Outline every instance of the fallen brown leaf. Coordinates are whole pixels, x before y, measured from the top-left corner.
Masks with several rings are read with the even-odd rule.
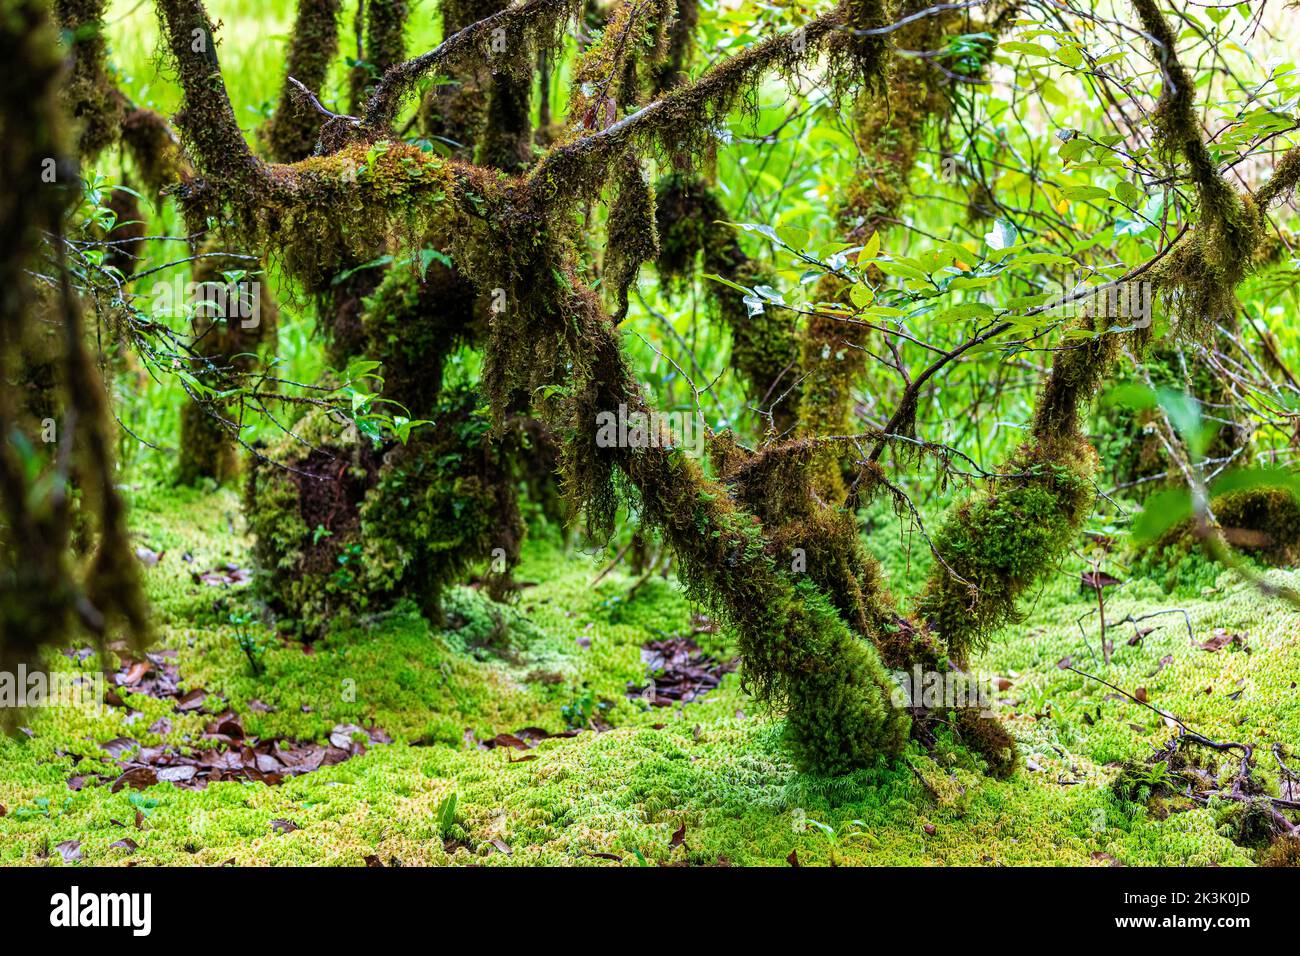
[[[144,789],[157,783],[158,781],[157,773],[150,767],[138,766],[127,770],[116,779],[110,788],[110,792],[115,793],[127,786],[137,789]]]
[[[1211,638],[1198,646],[1203,650],[1209,652],[1216,652],[1227,646],[1237,645],[1245,649],[1244,636],[1237,633],[1229,633],[1223,628],[1217,628]]]
[[[689,638],[671,637],[646,643],[641,653],[651,679],[648,684],[640,685],[634,682],[628,683],[627,696],[631,699],[644,699],[651,705],[661,707],[690,702],[718,686],[723,676],[737,669],[738,660],[719,662],[703,653],[696,642]]]

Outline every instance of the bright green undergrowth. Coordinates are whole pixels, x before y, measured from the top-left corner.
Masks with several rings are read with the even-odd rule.
[[[113,794],[106,785],[70,791],[68,776],[109,771],[96,744],[122,735],[149,745],[197,738],[207,717],[173,713],[172,702],[130,694],[128,709],[51,708],[29,714],[30,734],[0,742],[0,863],[60,863],[59,842],[79,839],[86,864],[362,864],[367,857],[410,864],[784,864],[793,850],[801,864],[932,865],[1030,864],[1225,865],[1253,863],[1253,851],[1234,844],[1227,808],[1212,806],[1166,817],[1114,797],[1109,788],[1121,762],[1143,758],[1170,736],[1158,715],[1058,665],[1062,658],[1174,713],[1208,736],[1252,743],[1265,755],[1258,774],[1272,786],[1267,745],[1300,741],[1296,615],[1222,574],[1211,593],[1170,597],[1154,584],[1131,580],[1108,599],[1107,618],[1183,607],[1199,643],[1220,627],[1245,635],[1245,644],[1207,653],[1191,642],[1179,613],[1151,619],[1158,629],[1131,646],[1132,625],[1110,624],[1115,649],[1110,667],[1092,657],[1075,620],[1093,605],[1063,571],[1031,604],[1026,622],[1002,633],[978,667],[1011,680],[999,712],[1020,744],[1026,763],[1006,782],[984,777],[972,756],[943,742],[927,753],[915,744],[893,768],[828,778],[797,773],[780,747],[781,718],[757,710],[734,673],[700,702],[652,709],[626,698],[626,686],[644,679],[640,645],[657,637],[690,633],[699,622],[671,580],[652,577],[626,599],[635,579],[617,571],[591,586],[604,561],[537,533],[516,576],[526,584],[513,606],[494,605],[469,586],[450,594],[446,630],[432,630],[412,607],[400,607],[305,648],[278,640],[264,624],[264,673],[253,677],[229,616],[257,611],[245,588],[198,584],[192,573],[248,560],[237,499],[229,492],[135,489],[132,493],[137,541],[163,557],[146,571],[162,647],[176,648],[184,688],[199,686],[227,698],[250,734],[321,740],[336,723],[377,724],[396,740],[351,760],[277,785],[225,782],[195,792],[164,785]],[[557,732],[589,713],[614,729],[543,741],[520,762],[518,751],[477,749],[473,741],[531,725]],[[728,657],[727,636],[697,633],[704,649]],[[163,715],[173,723],[166,738],[146,730]],[[270,823],[290,819],[300,829],[279,835]],[[1098,649],[1096,618],[1084,620],[1091,646]],[[133,852],[109,846],[127,835],[140,845]],[[252,699],[273,707],[271,714],[249,708]],[[51,667],[79,666],[57,654]]]

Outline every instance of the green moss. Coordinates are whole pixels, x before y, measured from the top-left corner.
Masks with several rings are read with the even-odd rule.
[[[819,311],[809,317],[805,324],[801,344],[801,366],[803,373],[798,417],[800,433],[811,436],[841,436],[853,433],[852,389],[866,366],[867,353],[862,347],[866,334],[863,326],[841,321],[830,313]],[[821,451],[812,464],[819,493],[827,500],[840,504],[845,501],[847,494],[836,446],[828,446]]]
[[[371,0],[367,3],[364,37],[364,59],[354,64],[349,77],[353,114],[360,115],[377,82],[389,68],[405,60],[405,29],[410,10],[406,0]]]
[[[329,68],[338,51],[338,18],[341,6],[339,0],[299,0],[296,17],[288,51],[286,76],[294,78],[319,97],[323,91]],[[261,132],[269,154],[276,162],[291,163],[304,158],[313,152],[322,118],[302,100],[299,91],[286,81],[276,111]],[[388,6],[380,0],[373,0],[371,8]]]
[[[1066,551],[1093,504],[1096,495],[1090,480],[1092,461],[1086,452],[1066,459],[1045,456],[1041,448],[1031,445],[1022,448],[984,496],[961,504],[935,537],[935,547],[948,567],[937,565],[917,605],[917,613],[944,638],[954,659],[962,664],[1003,625],[1020,619],[1016,602]]]
[[[1273,867],[1293,867],[1300,866],[1300,837],[1292,836],[1279,837],[1274,844],[1265,852],[1261,859],[1261,865]]]
[[[700,179],[676,173],[663,178],[656,191],[656,218],[660,237],[656,263],[661,279],[673,290],[689,283],[698,268],[702,274],[715,274],[748,288],[771,283],[761,266],[745,254],[715,191]],[[799,345],[791,312],[771,308],[754,314],[742,294],[727,285],[707,280],[704,287],[714,311],[731,333],[731,364],[741,376],[753,406],[771,413],[776,433],[785,434],[794,427],[803,384],[799,375]]]
[[[375,452],[358,441],[355,430],[331,419],[327,413],[314,408],[286,435],[265,450],[265,462],[260,457],[250,464],[244,509],[256,543],[253,550],[259,589],[271,610],[283,616],[290,627],[306,636],[317,637],[336,616],[368,609],[370,596],[356,576],[363,569],[357,506],[378,468]]]
[[[324,413],[314,409],[290,434],[285,436],[251,469],[246,502],[261,592],[289,628],[306,637],[319,637],[333,624],[346,624],[363,614],[384,610],[402,596],[414,596],[431,620],[439,620],[441,593],[473,566],[492,560],[488,581],[491,592],[501,597],[508,586],[510,569],[517,562],[523,531],[513,480],[501,446],[490,441],[489,426],[472,393],[459,389],[442,393],[431,411],[435,424],[416,430],[407,444],[378,449],[358,440],[350,425],[345,432]]]
[[[762,701],[787,708],[787,739],[800,765],[828,772],[869,765],[898,753],[909,731],[906,713],[890,705],[891,684],[874,646],[850,631],[816,583],[806,579],[792,583],[766,553],[760,524],[723,497],[711,493],[694,463],[679,454],[652,454],[635,454],[623,466],[640,494],[642,513],[667,536],[678,558],[680,575],[689,592],[737,630],[746,687]]]
[[[599,567],[539,540],[526,550],[519,573],[537,582],[514,610],[502,609],[507,633],[499,648],[525,648],[531,657],[515,662],[482,648],[494,606],[472,591],[450,593],[447,630],[435,631],[408,605],[358,628],[342,628],[307,654],[294,644],[271,646],[264,677],[250,676],[227,624],[209,610],[215,596],[243,605],[245,593],[194,583],[190,570],[244,559],[245,540],[226,520],[236,503],[231,494],[145,489],[132,500],[137,535],[165,557],[147,572],[151,601],[185,680],[227,696],[251,733],[321,740],[337,722],[377,722],[396,742],[276,787],[224,782],[193,792],[162,784],[137,794],[92,785],[71,792],[67,777],[105,769],[87,743],[125,736],[153,745],[201,734],[205,716],[173,714],[171,703],[128,693],[129,709],[49,708],[29,716],[33,736],[0,740],[0,862],[50,866],[40,854],[64,839],[79,839],[87,865],[160,864],[363,865],[369,855],[386,864],[638,866],[637,851],[650,863],[782,865],[793,850],[803,865],[1107,865],[1250,865],[1255,854],[1233,842],[1232,821],[1217,810],[1199,808],[1162,815],[1113,795],[1114,764],[1141,759],[1169,735],[1162,722],[1055,663],[1064,654],[1081,652],[1075,618],[1085,603],[1066,582],[1053,587],[1029,626],[1014,629],[977,663],[988,672],[1015,675],[1016,708],[1000,719],[1040,770],[1020,767],[1005,780],[984,776],[954,738],[943,737],[929,755],[911,744],[904,764],[832,778],[798,772],[781,746],[782,721],[754,714],[735,674],[695,705],[648,711],[621,698],[626,682],[643,679],[640,643],[691,628],[691,606],[672,585],[654,585],[621,602],[632,580],[617,571],[588,588]],[[1117,652],[1107,677],[1123,686],[1147,686],[1153,701],[1213,736],[1266,744],[1300,736],[1300,712],[1293,704],[1296,612],[1277,611],[1248,586],[1234,584],[1213,600],[1186,603],[1198,636],[1218,626],[1250,630],[1252,653],[1202,651],[1188,643],[1180,620]],[[517,763],[506,750],[475,750],[465,740],[531,725],[562,731],[561,706],[583,687],[612,703],[612,731],[544,741]],[[110,848],[139,806],[145,815],[134,853]],[[438,831],[437,809],[452,792],[459,798],[452,843]],[[1150,589],[1129,592],[1117,612],[1158,609],[1164,601]],[[166,738],[143,729],[165,715],[174,726]],[[285,817],[302,829],[277,836],[269,822]],[[55,654],[51,668],[97,667]],[[686,825],[685,847],[670,847],[672,833]],[[268,714],[247,707],[253,698],[276,708]],[[1276,845],[1264,861],[1289,859]],[[491,846],[494,838],[511,847],[509,857]],[[1166,654],[1174,660],[1148,676]]]
[[[473,340],[481,331],[481,321],[475,314],[481,300],[474,287],[448,265],[433,260],[421,274],[414,266],[401,265],[386,271],[376,290],[365,299],[361,318],[364,354],[381,362],[385,398],[400,403],[414,418],[424,418],[441,390],[444,360],[458,347]]]
[[[417,595],[432,619],[437,620],[442,590],[477,564],[491,559],[487,580],[489,592],[502,598],[509,589],[509,571],[517,563],[524,530],[505,447],[492,441],[487,417],[472,391],[457,390],[443,395],[434,410],[435,424],[407,445],[388,452],[375,484],[361,507],[361,533],[366,545],[365,555],[367,586],[389,592]]]
[[[635,283],[641,264],[654,260],[659,251],[655,212],[655,192],[635,156],[629,153],[621,165],[615,186],[616,194],[609,213],[603,277],[611,303],[612,316],[616,322],[624,319],[627,313],[629,288]]]
[[[77,154],[84,159],[92,159],[106,147],[117,141],[127,102],[117,90],[107,60],[107,43],[104,33],[104,16],[107,0],[58,0],[54,7],[60,24],[70,45],[71,71],[61,90],[64,102],[75,123],[77,132]]]
[[[645,53],[649,51],[649,66],[664,56],[668,36],[662,27],[673,19],[675,3],[653,0],[649,3],[621,2],[613,5],[603,23],[593,33],[574,66],[570,99],[567,107],[568,121],[565,138],[572,138],[593,129],[602,129],[612,124],[621,109],[632,109],[640,100],[638,68]]]
[[[1198,596],[1214,588],[1220,576],[1225,573],[1224,567],[1205,552],[1193,538],[1180,536],[1153,543],[1134,555],[1130,563],[1130,574],[1155,583],[1167,594],[1181,596]]]
[[[884,589],[879,563],[861,546],[855,516],[846,510],[829,507],[815,495],[810,465],[818,451],[817,444],[808,440],[766,446],[755,453],[743,452],[728,432],[714,437],[709,450],[715,469],[735,500],[755,515],[765,528],[766,550],[776,563],[800,575],[806,574],[830,599],[844,620],[859,634],[879,646],[886,632],[894,628],[896,615]]]

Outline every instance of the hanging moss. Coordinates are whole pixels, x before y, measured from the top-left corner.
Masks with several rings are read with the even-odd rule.
[[[1239,196],[1221,174],[1204,141],[1196,104],[1196,92],[1192,79],[1178,58],[1175,33],[1153,0],[1133,0],[1164,76],[1164,85],[1153,117],[1158,151],[1168,163],[1182,156],[1196,190],[1198,221],[1196,227],[1183,236],[1168,255],[1152,269],[1151,274],[1182,323],[1184,335],[1201,336],[1236,312],[1235,291],[1249,268],[1264,233],[1260,211],[1249,197]]]
[[[563,462],[570,499],[584,508],[592,531],[608,534],[619,502],[630,493],[638,515],[662,533],[676,558],[679,577],[690,594],[737,630],[747,687],[761,699],[786,708],[788,739],[802,765],[829,772],[865,765],[897,753],[907,735],[908,715],[890,705],[891,683],[872,644],[853,634],[815,583],[806,578],[796,583],[780,571],[767,551],[760,520],[738,508],[722,487],[706,480],[697,463],[672,446],[608,447],[597,444],[597,414],[618,409],[643,413],[648,411],[623,357],[613,327],[592,294],[579,288],[571,262],[558,269],[530,271],[536,282],[508,322],[528,321],[536,338],[545,329],[559,335],[564,363],[545,366],[561,391],[542,403],[564,445]],[[511,340],[504,336],[491,340],[490,351]]]
[[[580,14],[583,0],[528,0],[503,8],[500,0],[494,0],[496,12],[488,13],[478,0],[456,0],[445,12],[445,23],[465,24],[435,49],[403,62],[385,73],[367,104],[360,133],[363,137],[382,136],[392,123],[405,98],[420,79],[432,72],[455,73],[477,61],[481,64],[490,52],[490,44],[505,37],[507,50],[520,51],[517,44],[520,37],[528,37],[541,58],[554,62],[563,50],[569,26]]]
[[[771,282],[760,266],[745,254],[715,193],[699,180],[677,172],[664,178],[657,189],[656,219],[661,231],[656,263],[661,279],[672,289],[679,288],[699,270],[702,274],[715,274],[750,289]],[[772,414],[776,432],[783,435],[793,427],[801,393],[798,344],[791,314],[776,309],[752,312],[743,295],[721,283],[705,280],[704,288],[717,315],[729,329],[732,339],[731,363],[743,379],[748,396],[755,406]]]
[[[429,234],[435,223],[444,223],[454,215],[451,202],[456,192],[451,164],[402,142],[371,145],[356,144],[330,156],[311,157],[293,166],[280,167],[249,196],[231,196],[239,217],[255,238],[257,246],[280,258],[288,271],[302,279],[309,292],[328,290],[338,275],[351,265],[365,264],[392,245],[393,235],[408,237],[410,241]]]
[[[623,0],[614,5],[604,23],[596,30],[594,39],[582,52],[574,67],[568,109],[568,138],[587,130],[604,128],[612,124],[621,112],[633,108],[640,100],[639,64],[643,58],[652,64],[663,56],[669,37],[662,27],[672,21],[674,4],[665,0]]]
[[[442,370],[446,358],[454,349],[481,334],[481,320],[476,315],[476,307],[482,301],[471,284],[442,262],[431,262],[422,277],[415,268],[401,266],[389,270],[375,291],[365,300],[362,327],[365,355],[381,362],[385,398],[399,403],[417,417],[425,417],[425,410],[431,408],[442,386]]]
[[[532,79],[531,75],[532,47],[517,40],[513,53],[497,55],[500,63],[494,61],[484,123],[475,151],[475,161],[478,165],[514,173],[527,169],[534,161],[531,110]]]
[[[62,88],[63,101],[74,120],[77,136],[76,153],[84,159],[92,159],[106,147],[117,141],[126,105],[125,100],[118,91],[109,71],[103,19],[107,0],[57,0],[55,6],[58,19],[70,45],[71,71]]]
[[[133,161],[138,175],[145,188],[155,198],[166,188],[194,178],[193,168],[183,154],[179,139],[161,114],[149,109],[133,108],[127,111],[122,122],[121,133],[122,141]]]
[[[296,17],[288,51],[286,77],[292,77],[319,96],[323,89],[330,66],[338,51],[338,17],[341,5],[339,0],[299,0]],[[276,111],[260,132],[269,154],[276,162],[289,163],[305,158],[313,152],[322,118],[303,101],[300,92],[286,79]],[[382,4],[377,0],[372,0],[371,9]]]
[[[629,152],[620,168],[615,187],[615,198],[609,213],[603,275],[607,296],[612,299],[612,315],[616,322],[622,321],[627,315],[629,289],[635,283],[641,264],[654,260],[660,249],[655,216],[655,193],[636,157]]]
[[[486,120],[486,94],[490,81],[490,75],[483,62],[453,64],[447,71],[450,82],[435,84],[427,91],[420,103],[417,118],[421,132],[427,138],[439,140],[451,150],[454,158],[465,160],[471,159]],[[499,0],[441,0],[444,41],[470,25],[501,11],[506,4]]]
[[[678,0],[674,17],[667,30],[665,54],[662,60],[654,69],[652,90],[657,95],[684,83],[690,66],[694,49],[694,37],[699,21],[699,0]]]
[[[869,91],[884,88],[892,42],[890,34],[871,34],[894,21],[894,7],[890,0],[847,0],[843,5],[846,12],[846,28],[839,32],[829,45],[830,73],[839,90],[860,86]]]
[[[410,9],[405,0],[366,0],[365,44],[365,58],[353,66],[349,78],[352,113],[360,115],[364,108],[378,81],[388,69],[405,60],[405,41],[404,32]]]
[[[695,159],[708,152],[712,125],[744,102],[768,69],[795,70],[815,59],[848,21],[841,12],[812,21],[797,43],[788,35],[761,41],[642,111],[596,125],[552,148],[528,176],[512,179],[435,160],[387,141],[355,142],[330,155],[271,170],[209,154],[204,168],[222,171],[222,196],[237,204],[242,184],[251,186],[242,213],[283,257],[288,271],[319,290],[348,256],[395,246],[394,234],[423,242],[432,231],[453,233],[454,257],[485,295],[500,291],[504,307],[493,311],[485,344],[485,381],[498,431],[506,428],[523,395],[534,401],[562,447],[568,496],[585,510],[594,533],[609,533],[618,507],[629,503],[666,537],[691,593],[736,628],[750,686],[764,699],[788,709],[791,738],[804,765],[833,770],[866,764],[898,751],[907,732],[908,716],[892,708],[880,654],[858,631],[880,630],[880,645],[895,649],[895,636],[910,627],[914,645],[939,648],[951,627],[927,628],[893,619],[868,566],[854,563],[855,525],[844,512],[809,508],[813,494],[803,487],[788,497],[756,495],[740,477],[731,495],[673,447],[605,448],[595,442],[596,414],[622,406],[646,410],[607,314],[579,279],[577,232],[566,214],[604,185],[612,165],[630,149],[661,148],[667,157]],[[1081,400],[1048,389],[1037,435],[982,506],[1000,521],[1009,513],[1059,516],[1057,527],[1069,526],[1089,488],[1083,477],[1091,461],[1074,427]],[[803,536],[827,542],[816,576],[794,577],[773,554]],[[1061,371],[1081,391],[1096,384],[1091,370],[1062,360]],[[413,450],[393,477],[402,498],[415,490],[403,477],[425,459]],[[1040,542],[1010,542],[1024,549],[1014,566],[1040,564],[1047,546]],[[989,604],[1014,610],[1013,597],[988,593]],[[756,470],[780,487],[776,460]],[[684,261],[689,239],[669,250],[665,259]],[[632,84],[626,68],[611,83]],[[349,182],[345,173],[360,167],[365,172]],[[869,58],[858,51],[854,70]],[[977,744],[992,753],[1000,742]],[[214,129],[227,120],[221,107]],[[202,90],[193,73],[187,86]],[[985,623],[1001,612],[990,606]]]

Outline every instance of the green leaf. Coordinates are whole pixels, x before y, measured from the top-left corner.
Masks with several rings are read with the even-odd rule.
[[[1127,180],[1121,180],[1116,185],[1115,192],[1119,199],[1130,206],[1135,206],[1141,199],[1143,194],[1139,189]]]
[[[1052,54],[1047,48],[1040,44],[1017,41],[1003,41],[1000,46],[1004,51],[1021,53],[1023,54],[1045,58],[1051,58]]]
[[[1062,188],[1061,193],[1067,198],[1073,201],[1086,201],[1096,199],[1108,198],[1110,194],[1108,190],[1094,185],[1075,185]]]
[[[709,280],[714,281],[729,287],[746,295],[752,295],[754,291],[748,288],[722,276],[717,274],[708,273],[704,275],[704,278]]]
[[[859,253],[857,259],[857,263],[860,267],[866,262],[875,259],[879,254],[881,246],[881,241],[878,231],[873,233]]]
[[[1146,501],[1143,509],[1135,518],[1132,525],[1132,536],[1137,543],[1150,543],[1181,522],[1191,517],[1193,513],[1193,503],[1190,490],[1186,488],[1174,488],[1159,491],[1151,495]]]
[[[1011,222],[1003,219],[996,219],[992,229],[984,235],[985,242],[991,249],[998,250],[1006,249],[1014,245],[1017,239],[1017,230]]]
[[[1193,397],[1185,392],[1168,388],[1159,388],[1156,394],[1161,407],[1169,417],[1171,423],[1188,445],[1195,457],[1199,458],[1204,449],[1205,437],[1201,427],[1201,414],[1199,402]]]
[[[1087,140],[1080,137],[1072,139],[1061,146],[1057,153],[1064,162],[1076,162],[1087,150],[1090,144]]]
[[[953,322],[976,318],[984,319],[993,317],[995,313],[992,307],[982,303],[973,302],[957,304],[938,313],[937,320],[947,322]]]
[[[1103,405],[1108,406],[1120,405],[1139,411],[1152,409],[1157,406],[1157,399],[1156,392],[1150,387],[1137,383],[1126,383],[1114,386],[1106,391],[1102,399]]]
[[[452,260],[444,253],[436,249],[430,249],[426,248],[419,251],[419,260],[420,274],[422,278],[426,275],[429,266],[434,260],[449,268],[452,266]]]
[[[929,275],[921,269],[909,263],[887,259],[876,262],[877,267],[886,275],[894,277],[913,279],[924,281],[929,281]]]

